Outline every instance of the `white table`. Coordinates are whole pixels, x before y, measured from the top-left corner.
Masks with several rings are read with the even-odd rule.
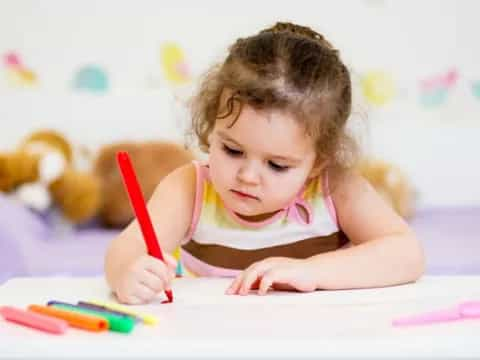
[[[215,358],[243,357],[300,358],[326,357],[333,358],[363,357],[367,358],[416,357],[452,358],[469,357],[480,358],[480,320],[471,320],[411,328],[396,328],[391,326],[391,320],[396,317],[448,306],[464,300],[480,299],[480,276],[453,277],[426,277],[414,284],[387,288],[349,291],[319,291],[307,294],[278,292],[263,296],[228,296],[223,293],[230,281],[226,279],[176,279],[173,286],[175,300],[173,304],[160,304],[160,299],[153,304],[131,307],[159,317],[159,324],[154,327],[140,324],[128,335],[109,332],[97,334],[71,328],[64,336],[51,335],[9,323],[0,318],[0,358],[84,358],[88,357],[101,358],[192,358],[196,357]],[[52,299],[70,302],[93,299],[111,301],[110,294],[103,278],[21,278],[10,280],[0,287],[0,305],[15,305],[21,307],[34,303],[43,304]]]

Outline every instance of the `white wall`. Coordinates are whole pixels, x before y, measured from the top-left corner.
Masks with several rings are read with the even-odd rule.
[[[391,74],[397,89],[395,98],[384,107],[368,107],[358,89],[354,119],[362,118],[357,113],[368,114],[370,136],[367,145],[371,151],[398,163],[406,170],[420,191],[422,205],[480,205],[480,169],[478,160],[480,132],[480,100],[472,95],[470,89],[471,82],[480,80],[480,51],[478,18],[480,3],[476,1],[389,1],[385,0],[265,2],[248,0],[240,2],[216,1],[116,1],[112,0],[52,1],[0,1],[0,55],[13,50],[20,54],[28,67],[34,70],[39,78],[38,86],[31,89],[12,88],[0,75],[0,149],[12,147],[25,134],[36,128],[53,127],[63,131],[75,142],[93,146],[120,139],[181,138],[184,116],[173,102],[172,89],[165,81],[152,90],[148,79],[159,74],[158,60],[160,45],[167,41],[177,42],[185,49],[194,76],[202,73],[211,62],[220,59],[229,43],[239,36],[245,36],[279,20],[288,20],[307,24],[324,33],[340,50],[351,68],[357,85],[366,71],[380,69]],[[436,108],[426,109],[418,105],[418,82],[423,78],[451,69],[456,68],[461,77],[446,103]],[[87,63],[100,64],[107,70],[111,81],[110,92],[100,95],[80,94],[72,91],[70,86],[75,70]]]

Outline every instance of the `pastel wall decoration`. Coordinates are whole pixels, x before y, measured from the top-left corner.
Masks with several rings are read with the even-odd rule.
[[[4,65],[6,74],[7,82],[11,87],[30,87],[38,83],[37,75],[30,69],[25,66],[22,61],[19,54],[11,52],[4,55]]]
[[[459,76],[457,70],[452,69],[447,72],[429,77],[420,81],[419,88],[420,86],[420,104],[425,107],[430,108],[436,107],[444,104],[447,100],[451,91],[457,83]]]
[[[472,92],[475,97],[480,100],[480,80],[478,81],[474,81],[472,84]]]
[[[107,72],[101,67],[97,65],[86,65],[79,69],[75,74],[73,84],[74,88],[81,91],[85,91],[95,93],[99,93],[106,92],[109,88],[109,80]]]
[[[382,71],[370,71],[363,76],[361,80],[361,85],[363,94],[366,100],[370,103],[377,106],[382,106],[386,104],[392,100],[395,95],[396,91],[394,82],[392,77],[389,73]]]
[[[183,51],[180,46],[174,43],[166,43],[161,46],[160,55],[160,59],[161,65],[165,79],[172,85],[183,85],[188,83],[191,79],[190,70],[188,65]]]

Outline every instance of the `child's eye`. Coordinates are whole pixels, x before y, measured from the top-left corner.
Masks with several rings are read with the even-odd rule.
[[[269,164],[270,168],[274,170],[274,171],[281,172],[287,171],[289,168],[289,166],[284,166],[276,164],[275,162],[269,161]]]
[[[229,155],[234,157],[238,157],[243,155],[243,152],[239,150],[234,149],[224,144],[223,145],[223,150]]]

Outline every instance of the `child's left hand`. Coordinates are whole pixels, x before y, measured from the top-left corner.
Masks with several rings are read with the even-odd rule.
[[[309,259],[297,259],[281,257],[271,257],[255,263],[251,265],[240,274],[236,278],[227,290],[225,294],[247,295],[251,289],[258,289],[258,295],[265,295],[270,288],[281,290],[295,290],[303,292],[310,292],[316,289],[314,270]]]

